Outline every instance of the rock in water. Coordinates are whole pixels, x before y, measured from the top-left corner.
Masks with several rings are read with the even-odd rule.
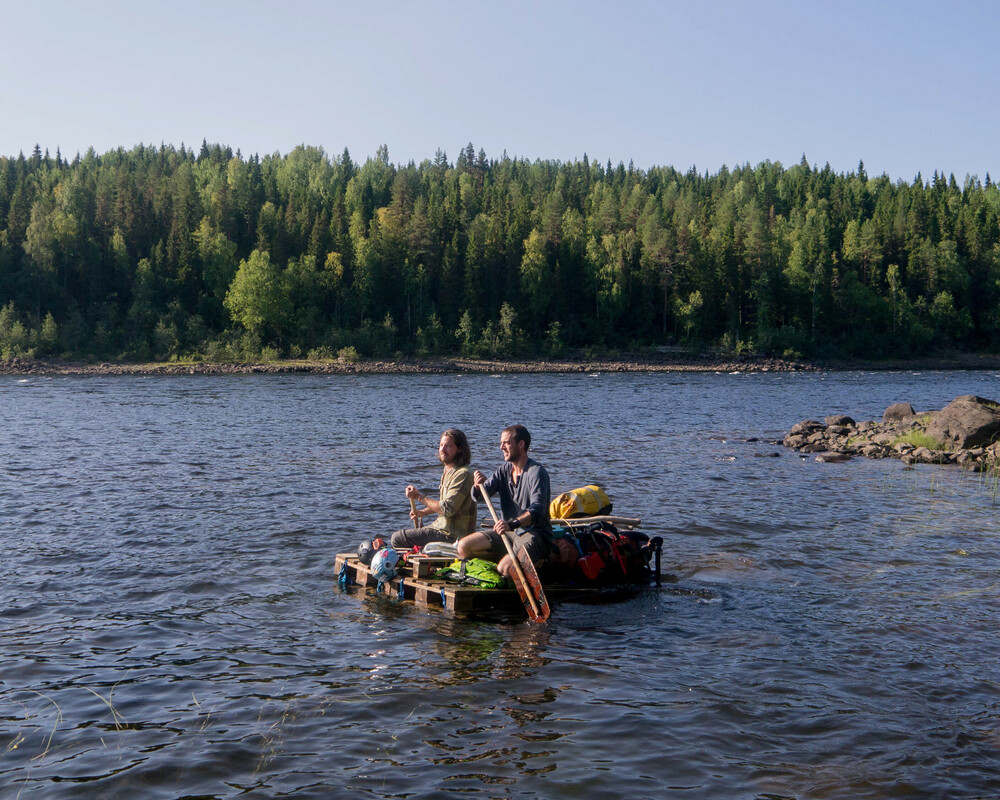
[[[853,456],[843,453],[829,452],[825,452],[816,456],[815,461],[822,463],[843,463],[851,460]]]
[[[882,420],[883,424],[898,421],[915,416],[914,409],[910,403],[895,403],[887,408],[884,413]]]
[[[1000,436],[1000,404],[972,395],[965,395],[957,398],[935,415],[927,430],[929,436],[940,441],[952,443],[960,448],[967,449],[990,444]]]
[[[826,426],[824,423],[812,419],[808,419],[800,422],[793,426],[788,434],[791,436],[802,435],[806,436],[815,432],[825,430]]]

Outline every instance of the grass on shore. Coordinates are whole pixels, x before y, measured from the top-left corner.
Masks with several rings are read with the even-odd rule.
[[[916,448],[924,447],[929,450],[946,451],[950,451],[952,448],[948,443],[935,439],[922,430],[914,430],[897,437],[892,443],[892,447],[901,444],[909,444]]]

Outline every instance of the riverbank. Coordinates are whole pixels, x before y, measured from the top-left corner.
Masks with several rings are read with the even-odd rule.
[[[497,360],[469,358],[410,358],[353,361],[293,359],[259,363],[214,363],[190,361],[137,363],[117,362],[88,363],[47,359],[0,359],[0,375],[167,375],[188,374],[211,375],[300,373],[327,374],[516,373],[635,372],[744,372],[946,370],[1000,370],[1000,355],[965,354],[943,355],[918,359],[880,361],[848,360],[817,362],[756,356],[724,356],[671,351],[653,356],[626,356],[619,359]]]

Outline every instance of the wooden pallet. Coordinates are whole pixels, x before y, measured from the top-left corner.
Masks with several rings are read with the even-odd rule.
[[[405,564],[401,561],[398,567],[400,574],[386,582],[381,590],[388,597],[411,601],[421,607],[435,609],[462,616],[484,611],[524,613],[523,603],[515,589],[488,589],[462,585],[432,578],[436,571],[452,563],[452,558],[414,556]],[[613,585],[545,585],[544,590],[549,599],[572,598],[576,599],[595,598],[625,591],[635,592],[644,588],[645,584]],[[345,587],[352,585],[368,588],[378,588],[378,582],[368,567],[359,560],[356,553],[341,553],[336,556],[335,572],[341,585]]]
[[[417,556],[409,559],[407,564],[400,563],[398,576],[384,583],[382,590],[389,596],[411,601],[421,607],[439,608],[454,614],[466,614],[485,609],[518,609],[523,607],[516,589],[488,589],[461,585],[433,578],[433,573],[453,562],[451,558]],[[378,587],[378,582],[366,565],[362,563],[354,553],[342,553],[337,555],[335,563],[335,573],[343,586],[342,575],[346,575],[347,583],[367,587]]]

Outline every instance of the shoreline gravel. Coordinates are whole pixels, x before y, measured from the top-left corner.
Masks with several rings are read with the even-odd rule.
[[[83,376],[196,374],[201,375],[268,374],[306,373],[319,374],[524,373],[643,372],[739,372],[953,370],[1000,370],[1000,355],[961,354],[906,360],[813,362],[754,356],[672,355],[661,358],[623,358],[619,360],[495,360],[466,358],[407,358],[396,360],[362,360],[355,362],[342,362],[335,360],[290,360],[262,363],[163,362],[152,363],[78,362],[38,359],[0,359],[0,375],[68,375]]]

